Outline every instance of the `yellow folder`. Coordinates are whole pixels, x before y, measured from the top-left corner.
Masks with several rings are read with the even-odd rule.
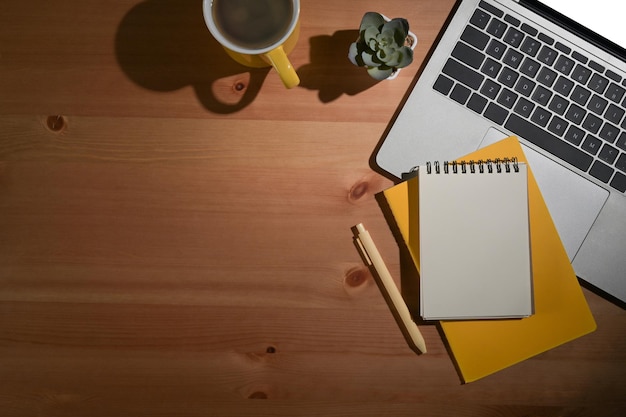
[[[465,383],[472,382],[562,344],[594,331],[596,324],[534,177],[529,169],[528,188],[529,214],[535,314],[527,318],[504,320],[441,321],[440,323],[458,372]],[[388,189],[381,193],[416,266],[419,272],[419,253],[417,207],[417,178],[412,178]],[[510,137],[466,156],[460,159],[482,160],[516,156],[522,163],[527,161],[516,137]]]

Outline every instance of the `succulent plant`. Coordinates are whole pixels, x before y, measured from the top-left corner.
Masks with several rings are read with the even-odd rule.
[[[368,74],[379,81],[387,78],[400,68],[407,66],[413,61],[413,50],[407,42],[409,35],[409,25],[407,20],[403,18],[395,18],[388,21],[380,14],[375,12],[366,12],[362,19],[359,30],[359,39],[350,45],[348,57],[354,65],[367,68]]]

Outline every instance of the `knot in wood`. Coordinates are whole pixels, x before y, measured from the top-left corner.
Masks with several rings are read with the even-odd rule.
[[[353,288],[361,286],[367,282],[370,276],[370,274],[367,270],[363,268],[355,267],[346,272],[344,283],[348,286]]]
[[[370,187],[369,183],[366,181],[360,181],[354,185],[350,190],[348,196],[349,200],[351,201],[355,201],[360,199],[367,194],[368,191]]]
[[[239,94],[243,93],[246,89],[247,88],[247,84],[241,80],[238,80],[234,82],[233,87],[233,91],[238,94]]]
[[[54,132],[58,132],[62,131],[65,127],[66,126],[66,122],[64,117],[60,115],[52,115],[47,117],[46,124],[48,128],[49,129]]]
[[[251,399],[267,399],[268,397],[267,393],[260,391],[256,391],[252,393],[251,393],[248,398]]]

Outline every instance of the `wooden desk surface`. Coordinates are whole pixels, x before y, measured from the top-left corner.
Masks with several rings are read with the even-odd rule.
[[[310,416],[620,416],[626,407],[626,311],[585,289],[599,329],[593,333],[472,384],[462,386],[435,325],[421,325],[430,352],[419,357],[407,346],[375,284],[352,244],[351,226],[361,221],[368,227],[396,279],[399,275],[398,247],[373,196],[393,183],[372,170],[368,161],[452,7],[453,0],[408,0],[370,1],[302,0],[301,39],[291,58],[303,81],[299,88],[285,91],[273,70],[250,71],[229,61],[205,28],[199,0],[22,1],[4,0],[0,8],[0,415],[7,416]],[[370,10],[408,18],[419,39],[414,64],[402,71],[397,80],[374,83],[344,57],[363,13]]]

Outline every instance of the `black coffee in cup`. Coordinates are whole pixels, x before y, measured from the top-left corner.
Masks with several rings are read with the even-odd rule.
[[[213,0],[212,10],[213,18],[218,29],[227,40],[242,48],[253,49],[260,49],[268,47],[278,42],[288,30],[292,21],[293,13],[293,0]]]

